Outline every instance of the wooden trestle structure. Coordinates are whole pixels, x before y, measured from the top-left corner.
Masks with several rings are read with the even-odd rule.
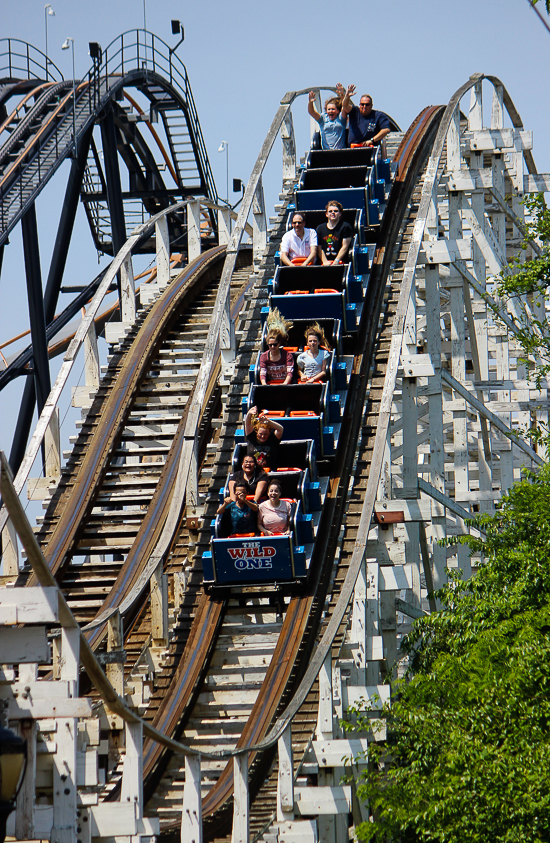
[[[400,642],[413,619],[436,608],[430,593],[446,581],[446,567],[459,567],[470,577],[478,561],[461,546],[445,547],[441,539],[468,531],[466,520],[479,512],[490,512],[525,467],[534,468],[547,458],[523,437],[533,420],[548,421],[547,383],[536,387],[514,341],[519,307],[537,316],[535,301],[499,302],[494,297],[495,280],[524,239],[524,194],[550,190],[550,176],[535,173],[531,139],[500,79],[475,73],[443,107],[426,109],[406,133],[388,136],[393,174],[371,272],[378,286],[361,354],[356,357],[354,401],[347,431],[355,444],[333,485],[326,551],[335,558],[322,598],[313,596],[306,614],[289,598],[276,611],[268,595],[252,605],[227,597],[222,608],[205,605],[193,560],[207,547],[208,533],[198,527],[215,509],[251,361],[258,348],[261,307],[298,175],[291,106],[303,91],[284,96],[253,171],[232,234],[227,213],[213,202],[191,196],[183,202],[190,227],[188,265],[171,270],[167,210],[137,229],[113,261],[73,339],[15,481],[2,460],[3,587],[0,592],[0,643],[11,654],[0,675],[5,720],[28,739],[27,770],[10,823],[17,840],[51,839],[52,843],[164,839],[316,843],[345,843],[351,827],[369,816],[351,784],[340,785],[344,758],[368,752],[368,743],[386,738],[380,707],[392,700],[385,679],[399,670]],[[125,356],[156,317],[155,305],[179,285],[195,309],[196,346],[186,369],[187,387],[150,362],[140,400],[155,408],[155,378],[171,389],[185,410],[179,426],[166,408],[152,425],[117,407],[117,377],[140,380]],[[115,461],[118,436],[95,449],[108,410],[94,408],[101,397],[122,432],[133,425],[145,451],[127,450],[126,472],[140,488],[130,539],[115,521],[103,522],[104,545],[69,519],[79,476],[108,479],[116,493],[123,472]],[[83,430],[63,473],[56,445],[57,404],[74,360],[87,353],[86,382],[75,394],[83,409]],[[121,270],[125,328],[107,330],[112,358],[106,381],[100,385],[94,327],[104,293]],[[48,449],[47,478],[32,488],[45,491],[46,520],[33,536],[19,501],[43,441]],[[156,230],[157,272],[152,291],[141,298],[152,309],[135,312],[132,251]],[[71,568],[74,587],[49,571],[51,543],[95,558],[98,592]],[[283,193],[268,228],[260,177],[278,133],[283,138]],[[304,642],[287,673],[275,666],[279,636],[289,637],[291,619]],[[339,723],[357,703],[371,712],[372,730],[347,739]],[[200,205],[218,213],[219,246],[201,255]],[[148,510],[159,508],[146,560],[128,567]],[[171,323],[168,346],[146,347],[152,360],[178,355],[182,345]],[[173,493],[162,502],[154,490],[173,459]],[[198,635],[198,618],[216,610],[211,637]],[[282,676],[286,684],[273,703],[262,689]],[[18,533],[34,588],[19,573]],[[117,514],[105,483],[97,492],[110,516]],[[485,126],[482,93],[492,92],[490,126]],[[87,695],[77,696],[81,666],[88,676]],[[227,652],[223,660],[211,647],[220,634]],[[169,706],[185,692],[187,703],[176,715]],[[254,249],[240,249],[245,230]],[[211,721],[210,733],[197,723]],[[79,626],[94,621],[85,635]]]

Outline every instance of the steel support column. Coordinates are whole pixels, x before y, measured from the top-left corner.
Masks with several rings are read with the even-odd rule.
[[[38,414],[40,414],[51,389],[46,332],[46,326],[44,310],[37,227],[35,204],[34,202],[22,219],[22,232],[24,256],[25,263],[33,355],[34,381],[36,390]]]
[[[44,295],[44,314],[46,326],[54,319],[78,206],[80,190],[93,130],[93,126],[79,144],[78,159],[71,159],[71,167],[63,204]],[[33,379],[28,379],[24,388],[10,454],[10,466],[15,475],[24,456],[31,428],[36,398],[36,392]],[[0,271],[4,246],[0,250]]]
[[[111,226],[113,249],[113,255],[117,254],[127,240],[126,233],[123,200],[116,137],[116,132],[112,108],[108,108],[101,122],[101,131],[107,187],[107,199],[111,220]],[[121,305],[120,277],[118,277],[119,301]]]

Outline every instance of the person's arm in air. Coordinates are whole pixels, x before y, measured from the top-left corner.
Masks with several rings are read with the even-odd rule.
[[[346,115],[350,113],[353,107],[353,102],[352,104],[351,97],[355,95],[356,89],[356,85],[349,85],[344,95],[342,102],[342,110]],[[343,86],[342,89],[343,92]]]
[[[252,422],[253,417],[257,416],[258,412],[257,407],[255,406],[248,411],[245,420],[245,435],[249,435],[254,430],[254,426]]]
[[[321,122],[321,115],[316,109],[314,105],[316,95],[312,90],[309,94],[308,107],[308,112],[310,116],[318,122]]]

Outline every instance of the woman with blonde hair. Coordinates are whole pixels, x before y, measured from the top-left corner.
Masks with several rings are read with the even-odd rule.
[[[262,385],[277,384],[290,384],[294,375],[294,358],[293,353],[281,347],[288,338],[288,330],[292,327],[292,323],[284,319],[276,307],[269,312],[266,322],[267,330],[266,342],[268,349],[260,354],[260,381]]]

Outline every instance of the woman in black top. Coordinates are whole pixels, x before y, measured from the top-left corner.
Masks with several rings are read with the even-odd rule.
[[[266,496],[267,488],[267,481],[265,472],[257,466],[255,456],[246,454],[243,459],[242,464],[242,469],[230,475],[228,485],[229,499],[236,501],[235,490],[237,483],[245,483],[247,490],[247,495],[254,495],[254,500],[258,503],[260,499]]]
[[[252,407],[248,412],[245,418],[245,434],[247,441],[247,453],[255,457],[257,464],[260,468],[269,468],[272,472],[278,468],[278,446],[283,434],[283,426],[273,420],[258,414],[258,407]]]

